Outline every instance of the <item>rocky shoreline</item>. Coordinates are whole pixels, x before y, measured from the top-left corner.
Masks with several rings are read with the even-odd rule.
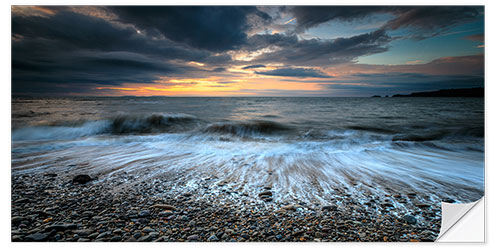
[[[332,201],[332,205],[317,207],[304,204],[283,204],[274,202],[272,188],[265,188],[256,198],[226,188],[224,183],[217,185],[221,189],[214,193],[210,186],[201,184],[189,192],[181,193],[174,183],[179,177],[171,174],[167,176],[157,176],[149,181],[137,182],[129,185],[125,179],[98,180],[94,178],[61,176],[54,173],[20,174],[12,173],[12,212],[11,237],[12,241],[86,242],[90,241],[119,242],[123,241],[158,242],[200,241],[205,242],[232,242],[236,241],[267,242],[283,241],[287,242],[390,241],[403,242],[434,241],[439,233],[440,223],[440,209],[427,204],[416,204],[413,213],[400,214],[390,203],[380,205],[384,210],[370,209],[370,204],[361,204],[350,198],[349,194],[340,195],[343,206]],[[397,198],[402,199],[403,194],[396,194]],[[419,194],[409,194],[408,199]]]

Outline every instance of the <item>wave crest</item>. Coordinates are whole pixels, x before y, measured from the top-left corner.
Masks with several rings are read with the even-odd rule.
[[[263,135],[270,135],[284,133],[292,130],[288,127],[279,123],[274,122],[270,121],[254,120],[255,121],[232,123],[234,122],[224,123],[218,123],[209,125],[204,131],[206,133],[231,134],[232,135],[246,138],[249,137],[257,137]]]

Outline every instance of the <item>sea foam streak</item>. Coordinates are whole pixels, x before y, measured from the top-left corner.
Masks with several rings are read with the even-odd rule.
[[[75,172],[74,166],[80,166],[77,172],[86,171],[105,179],[114,178],[125,172],[137,175],[136,181],[140,182],[168,172],[184,173],[184,181],[195,186],[201,178],[211,177],[214,181],[210,184],[216,187],[218,183],[229,183],[231,189],[254,195],[265,186],[273,186],[276,201],[301,202],[325,205],[341,189],[362,201],[374,199],[384,200],[387,193],[418,193],[427,197],[427,201],[438,202],[445,197],[466,202],[482,196],[483,174],[478,167],[483,155],[480,151],[464,153],[464,148],[457,144],[455,149],[440,148],[433,144],[401,141],[395,142],[383,135],[352,130],[342,132],[333,131],[329,133],[336,140],[283,140],[279,137],[269,137],[270,133],[290,131],[273,123],[264,123],[263,129],[252,122],[245,125],[237,124],[229,125],[219,124],[211,125],[192,133],[165,133],[150,135],[134,135],[120,136],[111,134],[94,138],[84,138],[68,147],[31,156],[27,153],[13,161],[13,170],[19,173],[38,171],[53,171],[70,174]],[[405,209],[406,204],[393,200],[394,206]],[[248,135],[267,135],[254,140],[247,140]],[[56,164],[51,163],[55,158],[62,159]],[[386,138],[386,140],[376,140],[372,138]],[[58,144],[71,143],[64,141]],[[86,122],[81,128],[88,126]],[[190,189],[188,184],[184,189]]]

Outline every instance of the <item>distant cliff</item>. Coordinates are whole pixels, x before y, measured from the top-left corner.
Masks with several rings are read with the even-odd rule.
[[[392,96],[393,97],[484,97],[484,88],[468,88],[466,89],[442,89],[437,91],[425,92],[417,92],[406,95],[397,94]]]

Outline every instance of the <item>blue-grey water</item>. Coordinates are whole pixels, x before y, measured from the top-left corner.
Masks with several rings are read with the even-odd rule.
[[[110,179],[122,172],[135,173],[143,180],[172,171],[185,171],[194,186],[198,177],[215,176],[237,190],[252,192],[265,185],[272,185],[277,201],[297,200],[321,204],[327,203],[340,187],[360,200],[386,196],[392,193],[417,193],[427,202],[439,202],[446,197],[461,202],[475,201],[484,193],[484,98],[260,98],[256,97],[228,98],[104,97],[100,98],[12,98],[12,174],[33,173],[48,171],[64,173],[86,172]],[[399,204],[394,200],[395,206],[404,208],[407,204]]]

